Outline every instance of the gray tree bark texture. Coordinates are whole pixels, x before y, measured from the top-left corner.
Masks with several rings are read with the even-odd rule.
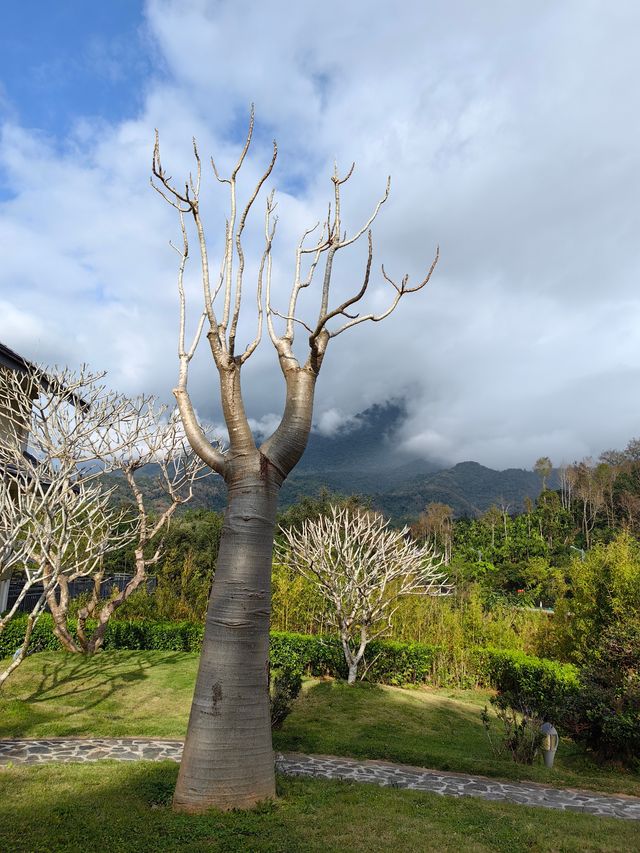
[[[207,613],[204,640],[184,751],[174,801],[177,810],[198,811],[210,805],[225,809],[250,807],[258,801],[275,797],[274,760],[271,742],[268,680],[271,562],[278,494],[281,478],[258,452],[248,459],[243,471],[229,482],[229,494],[214,582]]]
[[[246,808],[275,797],[275,777],[270,725],[268,666],[272,552],[279,489],[304,452],[311,426],[315,385],[329,340],[352,326],[367,321],[377,322],[392,312],[404,294],[424,288],[437,264],[438,252],[424,280],[409,288],[407,275],[397,284],[382,270],[383,279],[394,288],[389,308],[381,314],[351,314],[347,311],[364,296],[369,283],[372,257],[371,225],[389,194],[389,184],[365,226],[348,238],[340,219],[340,188],[352,174],[340,179],[336,170],[332,176],[334,204],[315,244],[305,245],[314,228],[305,232],[297,248],[287,314],[278,314],[271,302],[272,245],[276,224],[273,191],[266,198],[264,245],[258,268],[255,293],[256,335],[240,355],[236,351],[236,336],[242,300],[245,263],[242,237],[247,217],[275,163],[278,150],[274,142],[272,159],[241,213],[237,207],[236,178],[250,146],[254,124],[252,108],[247,139],[230,178],[221,177],[212,159],[213,178],[229,188],[229,208],[220,273],[212,285],[205,232],[200,212],[201,160],[194,141],[195,173],[183,184],[173,184],[162,166],[157,132],[153,155],[151,186],[178,211],[183,247],[173,246],[179,258],[178,281],[180,312],[178,348],[179,378],[174,392],[189,443],[202,460],[225,479],[228,489],[228,503],[207,616],[201,658],[174,802],[175,810],[195,813],[214,807],[221,809]],[[265,325],[276,352],[286,387],[286,400],[281,422],[272,435],[257,447],[245,413],[240,377],[242,367],[260,343]],[[188,369],[207,324],[206,334],[220,382],[221,402],[230,444],[224,453],[209,441],[195,413],[188,391]],[[363,283],[355,295],[334,308],[330,307],[331,273],[335,254],[367,233],[369,250]],[[203,308],[190,347],[185,345],[186,309],[183,275],[189,256],[188,221],[195,232],[203,290]],[[310,285],[320,261],[325,261],[316,326],[306,324],[295,314],[300,291]],[[301,364],[293,351],[294,333],[300,325],[308,332],[308,358]],[[277,332],[275,318],[279,318],[285,331]]]

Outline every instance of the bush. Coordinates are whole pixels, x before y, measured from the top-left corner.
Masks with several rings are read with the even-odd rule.
[[[632,624],[640,621],[640,543],[623,531],[610,543],[597,545],[585,553],[584,560],[575,557],[567,568],[568,587],[564,596],[557,601],[549,645],[552,655],[584,666],[590,661],[595,639],[600,637],[614,624]]]
[[[282,666],[270,669],[270,681],[269,685],[271,722],[272,729],[280,729],[284,721],[291,711],[293,703],[299,694],[302,684],[302,671],[296,666]]]
[[[204,629],[201,624],[192,622],[163,622],[152,620],[138,620],[134,621],[112,620],[106,629],[104,650],[128,649],[133,650],[200,651]],[[41,615],[34,629],[28,653],[50,650],[59,651],[61,647],[53,632],[53,621],[49,613]],[[0,658],[11,656],[23,640],[28,617],[20,615],[11,620],[0,635]],[[70,619],[68,624],[71,634],[76,637],[76,620]],[[96,624],[95,620],[87,620],[88,631],[92,631]]]
[[[312,676],[335,676],[346,679],[347,671],[342,647],[338,638],[319,635],[307,635],[273,631],[270,636],[270,660],[273,667],[296,665],[303,671]]]
[[[551,660],[529,656],[517,651],[492,649],[478,649],[479,670],[484,673],[489,684],[495,688],[507,704],[514,708],[525,707],[544,719],[566,727],[567,713],[579,691],[579,677],[577,668],[570,664],[562,664]]]
[[[572,704],[573,718],[572,734],[574,739],[582,741],[603,759],[615,759],[631,766],[638,766],[640,754],[640,624],[614,626],[605,633],[589,664],[584,667],[581,673],[582,687]]]
[[[486,705],[481,715],[481,718],[492,750],[497,757],[501,757],[507,751],[516,763],[531,765],[535,758],[542,743],[543,735],[541,730],[542,720],[526,707],[513,708],[505,696],[499,696],[491,698],[491,703],[495,710],[496,716],[502,725],[503,734],[501,744],[494,743],[491,731],[491,721]]]
[[[556,709],[564,707],[577,690],[578,680],[576,667],[529,656],[517,651],[488,648],[467,650],[465,669],[448,668],[448,650],[438,645],[379,640],[369,643],[362,672],[365,681],[397,685],[410,683],[437,686],[493,686],[501,693],[514,697],[515,705],[524,704],[557,723],[561,719]],[[198,652],[201,647],[204,629],[203,624],[188,621],[174,622],[141,619],[137,620],[111,620],[105,635],[104,650],[130,649]],[[346,678],[347,672],[342,646],[338,637],[299,634],[273,631],[270,636],[270,662],[273,669],[293,668],[312,676]],[[22,642],[27,616],[20,616],[13,619],[0,635],[0,657],[10,657]],[[60,646],[53,632],[50,614],[43,614],[34,630],[31,651],[59,650]],[[75,634],[75,621],[70,619],[69,628]],[[93,623],[89,619],[87,629],[92,630]]]
[[[52,630],[53,621],[49,614],[42,614],[34,627],[29,647],[28,654],[43,651],[58,651],[61,647]],[[27,621],[27,616],[20,615],[12,619],[0,634],[0,658],[11,657],[17,649],[21,646],[24,639]]]

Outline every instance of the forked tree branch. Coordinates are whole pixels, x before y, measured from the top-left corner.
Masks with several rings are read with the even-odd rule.
[[[285,410],[280,424],[272,436],[262,444],[260,451],[286,476],[302,453],[310,425],[314,382],[320,370],[329,340],[356,325],[366,321],[379,322],[390,315],[404,295],[420,290],[429,282],[439,258],[438,250],[425,279],[410,288],[406,274],[397,285],[382,267],[382,276],[396,291],[389,306],[383,313],[356,313],[349,310],[363,299],[370,285],[373,256],[371,227],[390,194],[390,179],[365,223],[349,237],[342,223],[342,188],[354,174],[355,162],[341,178],[336,164],[332,175],[333,199],[317,242],[307,246],[306,241],[319,225],[305,231],[296,249],[294,272],[286,314],[273,308],[272,275],[272,249],[276,224],[273,191],[267,198],[264,235],[265,242],[257,273],[256,290],[257,327],[255,336],[240,354],[236,355],[239,321],[242,304],[245,255],[242,237],[253,205],[273,170],[278,151],[274,141],[272,156],[238,216],[237,177],[246,159],[253,137],[255,117],[252,105],[245,140],[237,161],[229,177],[222,177],[212,157],[211,163],[215,180],[229,187],[229,212],[226,224],[217,286],[212,290],[209,279],[209,264],[203,223],[200,215],[201,161],[195,141],[196,178],[190,177],[179,190],[162,166],[157,133],[153,152],[152,185],[179,213],[183,242],[178,271],[178,285],[180,305],[179,357],[180,365],[178,387],[174,391],[189,440],[200,458],[225,477],[228,473],[227,460],[208,441],[198,422],[188,391],[188,367],[200,340],[204,322],[208,321],[207,337],[220,378],[223,410],[230,438],[230,458],[256,449],[244,410],[239,370],[255,351],[261,341],[265,316],[269,336],[276,350],[287,387]],[[192,216],[198,238],[204,305],[192,344],[187,351],[185,343],[185,321],[186,311],[183,280],[188,253],[188,243],[184,217],[187,213]],[[330,305],[333,269],[336,253],[356,242],[366,233],[368,241],[368,254],[362,283],[356,292],[335,307]],[[317,320],[314,327],[297,314],[300,292],[312,284],[323,257],[324,262]],[[301,325],[308,333],[309,354],[304,365],[300,364],[293,350],[296,325]],[[286,327],[281,335],[276,328],[274,318],[282,318]],[[339,328],[330,328],[331,321],[339,317],[345,320]],[[217,315],[213,305],[221,293],[221,314]]]

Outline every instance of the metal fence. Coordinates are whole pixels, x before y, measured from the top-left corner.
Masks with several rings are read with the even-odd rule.
[[[115,586],[120,591],[124,590],[128,583],[133,578],[133,574],[117,573],[103,579],[100,594],[102,599],[109,598]],[[26,594],[18,608],[18,612],[30,612],[42,594],[43,588],[42,584],[35,584]],[[72,599],[84,593],[91,593],[95,584],[91,577],[85,577],[69,582],[69,592]],[[20,577],[11,579],[8,596],[7,610],[13,606],[24,586],[24,580]],[[151,577],[146,580],[147,592],[151,593],[156,589],[157,581],[156,577]]]

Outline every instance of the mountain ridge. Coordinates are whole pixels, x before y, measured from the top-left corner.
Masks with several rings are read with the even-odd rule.
[[[283,484],[278,505],[281,510],[295,503],[302,497],[316,495],[323,489],[342,494],[359,494],[369,499],[373,507],[382,511],[396,523],[414,520],[429,502],[442,502],[451,506],[456,516],[478,516],[493,504],[504,505],[510,513],[522,512],[527,498],[535,500],[542,489],[540,477],[532,471],[516,468],[497,471],[470,460],[447,467],[420,458],[407,458],[395,450],[392,438],[407,414],[404,402],[393,402],[373,406],[351,419],[348,427],[328,436],[315,431],[311,433],[306,451],[298,465]],[[197,482],[189,507],[222,510],[226,502],[226,489],[221,477],[213,476]],[[154,483],[152,471],[139,476],[143,489],[152,502],[162,503],[162,493]],[[123,501],[126,497],[125,484],[111,478],[118,488],[118,498]],[[553,473],[549,483],[552,488],[557,487],[557,472]]]

